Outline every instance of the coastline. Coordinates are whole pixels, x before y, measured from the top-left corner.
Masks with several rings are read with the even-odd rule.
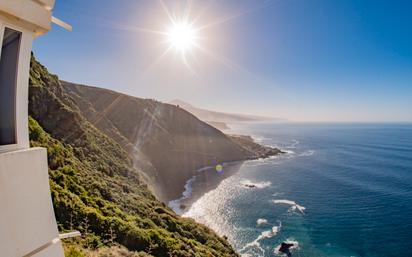
[[[196,170],[196,174],[187,180],[184,186],[184,189],[181,193],[181,197],[168,201],[167,205],[178,214],[181,215],[188,211],[195,202],[205,194],[213,190],[225,179],[237,173],[245,162],[251,161],[262,160],[276,157],[287,152],[274,147],[257,143],[253,137],[248,135],[228,135],[231,139],[236,141],[249,151],[253,151],[257,154],[253,157],[242,160],[224,162],[215,166],[206,166]],[[249,184],[244,186],[250,186]]]
[[[188,179],[185,185],[185,189],[182,193],[182,195],[180,198],[169,201],[167,205],[177,213],[177,214],[182,215],[185,211],[189,210],[193,203],[194,203],[205,194],[210,191],[216,188],[220,183],[220,182],[238,172],[241,167],[246,160],[229,162],[222,164],[223,168],[221,172],[218,172],[214,166],[208,166],[201,168],[197,170],[197,174]]]

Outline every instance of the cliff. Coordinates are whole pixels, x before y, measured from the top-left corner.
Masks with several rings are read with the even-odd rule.
[[[29,94],[30,132],[31,144],[48,148],[50,182],[56,218],[61,231],[77,229],[84,235],[66,246],[67,253],[82,254],[93,252],[118,255],[125,252],[124,256],[238,256],[228,242],[206,227],[190,219],[180,217],[158,199],[165,201],[179,197],[185,183],[198,168],[229,161],[266,157],[280,152],[279,150],[259,145],[246,137],[240,138],[228,136],[179,107],[150,100],[133,97],[108,90],[85,86],[59,81],[58,77],[49,73],[45,67],[32,58],[31,62]]]
[[[279,153],[278,150],[265,147],[255,148],[250,147],[250,143],[245,140],[234,140],[217,129],[199,119],[187,111],[175,105],[166,104],[153,100],[137,98],[105,89],[74,84],[67,82],[61,82],[63,92],[75,103],[81,113],[88,121],[122,146],[132,159],[135,167],[144,172],[145,179],[153,188],[159,198],[166,202],[180,197],[186,181],[192,177],[199,168],[229,161],[233,161],[264,157]]]
[[[29,121],[30,127],[30,137],[32,146],[46,147],[48,151],[50,184],[54,209],[60,231],[77,230],[82,231],[82,237],[65,243],[66,256],[95,256],[100,253],[111,254],[115,256],[220,256],[238,256],[228,242],[206,227],[190,219],[180,217],[156,198],[143,182],[140,171],[133,166],[133,162],[125,150],[114,140],[101,131],[85,118],[71,97],[64,90],[57,77],[48,73],[47,69],[33,59],[31,60],[29,112],[32,117]]]

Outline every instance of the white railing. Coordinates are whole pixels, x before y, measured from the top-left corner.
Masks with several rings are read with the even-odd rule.
[[[71,238],[74,237],[81,236],[81,233],[78,231],[74,231],[67,233],[59,234],[59,237],[55,238],[48,242],[44,244],[23,256],[21,257],[29,257],[33,256],[38,253],[51,246],[59,242],[63,239]]]

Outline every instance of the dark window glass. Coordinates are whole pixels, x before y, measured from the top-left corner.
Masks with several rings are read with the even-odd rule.
[[[21,37],[21,32],[16,31],[8,28],[5,28],[2,45],[0,60],[0,145],[16,144],[16,97],[17,75],[18,60]]]

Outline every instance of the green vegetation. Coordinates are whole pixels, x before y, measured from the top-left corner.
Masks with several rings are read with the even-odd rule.
[[[74,257],[87,256],[233,256],[238,256],[228,242],[206,227],[190,219],[180,217],[162,203],[156,199],[141,179],[139,171],[134,168],[127,154],[119,145],[84,118],[70,98],[62,91],[57,76],[50,75],[44,67],[32,58],[30,76],[30,114],[29,123],[31,146],[47,147],[49,166],[50,185],[55,213],[60,231],[80,230],[82,234],[82,238],[72,239],[65,246],[66,256]]]

